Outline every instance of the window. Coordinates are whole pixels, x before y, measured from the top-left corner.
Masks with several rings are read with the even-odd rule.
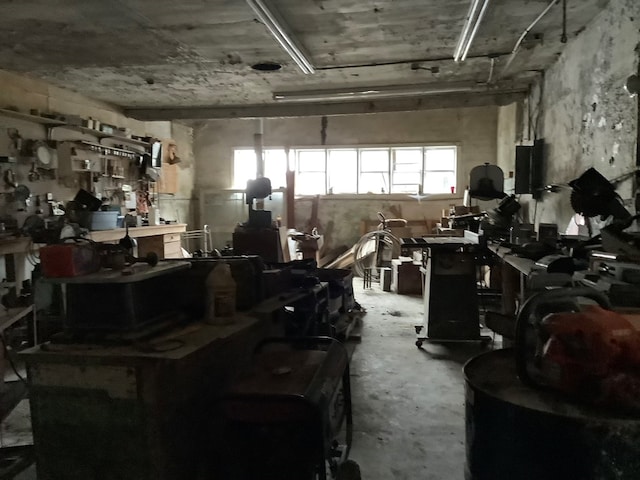
[[[264,166],[264,176],[271,180],[272,189],[285,188],[286,186],[287,157],[284,149],[268,149],[264,151],[264,157],[265,161]]]
[[[419,193],[421,184],[423,156],[423,148],[396,148],[392,150],[392,182],[391,193],[406,193],[410,194]]]
[[[423,187],[424,193],[454,193],[456,185],[456,147],[427,147],[425,150],[425,161]]]
[[[358,149],[328,149],[327,161],[328,193],[339,194],[358,193]]]
[[[257,167],[255,150],[250,149],[234,149],[233,174],[233,181],[232,188],[245,189],[247,185],[247,181],[256,177]]]
[[[296,193],[302,195],[326,194],[326,150],[322,149],[316,150],[305,149],[297,151],[297,164],[295,184]]]
[[[358,193],[390,193],[389,170],[389,149],[360,149],[360,165]]]
[[[431,194],[453,193],[457,184],[457,146],[397,146],[379,147],[352,147],[330,148],[299,148],[291,149],[290,156],[296,176],[296,193],[300,195],[349,194],[416,194],[420,193]],[[265,169],[265,176],[270,178],[274,189],[286,186],[287,157],[284,149],[280,148],[264,149]],[[234,188],[245,188],[247,180],[255,178],[256,162],[254,149],[242,148],[234,150]]]
[[[256,178],[257,168],[255,150],[247,148],[234,149],[233,174],[232,188],[241,189],[245,189],[248,180]],[[263,151],[264,159],[264,176],[271,180],[272,188],[276,189],[286,187],[287,156],[284,149],[266,149]]]

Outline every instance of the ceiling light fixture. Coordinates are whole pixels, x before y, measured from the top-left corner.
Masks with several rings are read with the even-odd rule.
[[[455,62],[463,61],[466,59],[472,43],[476,35],[489,3],[489,0],[472,0],[466,19],[455,50],[453,58]]]
[[[330,101],[341,101],[384,98],[441,94],[467,92],[482,90],[486,88],[486,83],[452,82],[436,84],[382,86],[376,87],[356,87],[340,89],[277,92],[273,92],[273,100],[280,102],[307,102]]]
[[[304,74],[311,74],[315,73],[315,68],[299,43],[295,40],[286,24],[278,13],[273,7],[269,7],[264,0],[247,0],[248,5],[252,8],[260,20],[269,31],[274,38],[297,65],[301,69]]]

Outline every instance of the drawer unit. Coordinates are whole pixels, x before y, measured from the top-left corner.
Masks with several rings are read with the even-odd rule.
[[[160,259],[169,258],[182,258],[182,252],[181,247],[180,234],[174,233],[142,238],[138,238],[138,252],[139,256],[143,257],[150,252],[155,252]]]

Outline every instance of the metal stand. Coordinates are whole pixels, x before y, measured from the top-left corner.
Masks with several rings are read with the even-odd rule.
[[[488,343],[492,337],[480,336],[479,308],[477,295],[476,262],[475,245],[466,239],[458,237],[424,238],[426,247],[423,251],[424,273],[424,323],[415,327],[417,336],[415,344],[420,348],[425,341],[441,343]]]
[[[366,268],[364,269],[363,280],[363,289],[372,288],[372,268]]]

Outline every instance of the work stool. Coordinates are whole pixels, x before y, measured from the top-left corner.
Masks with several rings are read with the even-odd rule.
[[[271,339],[260,344],[256,350],[249,375],[236,381],[222,400],[222,414],[225,421],[225,444],[223,477],[244,480],[263,478],[278,480],[298,479],[303,480],[327,480],[329,474],[333,478],[344,469],[354,470],[354,463],[347,460],[352,440],[352,413],[348,354],[343,345],[335,339],[324,337],[301,337],[296,339]],[[342,446],[336,440],[345,425],[345,442]],[[358,480],[360,475],[351,478]]]

